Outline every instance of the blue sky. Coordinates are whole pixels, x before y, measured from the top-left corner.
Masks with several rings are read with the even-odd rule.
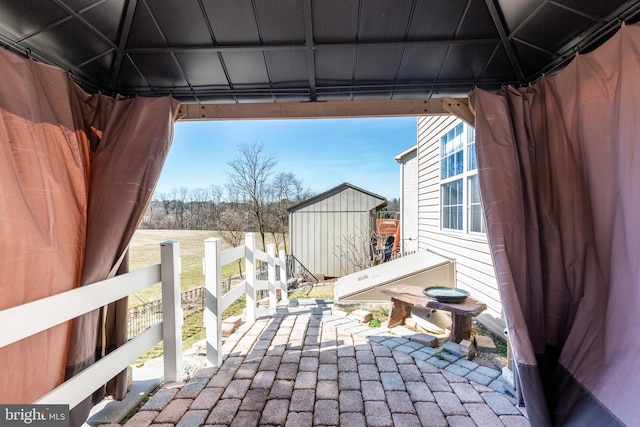
[[[258,121],[205,121],[176,123],[173,143],[155,192],[167,192],[182,187],[193,189],[225,184],[229,170],[228,162],[238,155],[237,146],[242,143],[263,143],[265,152],[273,155],[277,162],[275,172],[291,172],[315,193],[321,193],[344,182],[349,183],[390,199],[399,197],[399,164],[394,160],[395,156],[416,144],[416,117],[394,118],[264,120]]]

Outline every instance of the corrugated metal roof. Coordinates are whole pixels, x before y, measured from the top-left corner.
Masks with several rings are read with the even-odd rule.
[[[63,68],[88,90],[127,95],[172,95],[184,102],[223,103],[422,98],[465,95],[476,85],[490,90],[505,83],[526,84],[565,65],[578,52],[589,52],[616,31],[620,21],[636,22],[640,15],[640,6],[636,0],[583,1],[577,0],[318,0],[5,0],[0,2],[0,45]]]

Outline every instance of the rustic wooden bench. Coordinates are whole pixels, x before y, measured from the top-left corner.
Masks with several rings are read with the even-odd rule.
[[[389,315],[388,328],[403,324],[405,319],[411,316],[411,310],[414,305],[441,310],[449,311],[452,315],[452,320],[451,333],[449,339],[454,342],[458,343],[464,339],[470,339],[472,326],[472,317],[476,316],[486,309],[487,305],[468,296],[463,302],[457,303],[449,303],[441,302],[427,298],[420,287],[403,284],[396,284],[383,286],[377,289],[382,293],[391,297],[391,305]]]

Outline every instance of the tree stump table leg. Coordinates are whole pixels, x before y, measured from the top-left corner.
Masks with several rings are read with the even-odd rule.
[[[458,343],[465,339],[469,340],[471,336],[472,324],[472,316],[458,314],[452,313],[452,324],[451,328],[450,341]]]
[[[391,305],[389,314],[389,318],[387,327],[392,329],[392,327],[404,324],[404,320],[411,315],[411,310],[414,304],[404,302],[394,298],[391,298]]]

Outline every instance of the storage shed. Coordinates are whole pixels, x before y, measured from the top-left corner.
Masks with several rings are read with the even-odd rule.
[[[317,277],[339,277],[359,270],[354,256],[369,256],[370,241],[377,212],[387,205],[387,200],[383,197],[347,183],[344,183],[288,209],[291,252],[297,262]]]

